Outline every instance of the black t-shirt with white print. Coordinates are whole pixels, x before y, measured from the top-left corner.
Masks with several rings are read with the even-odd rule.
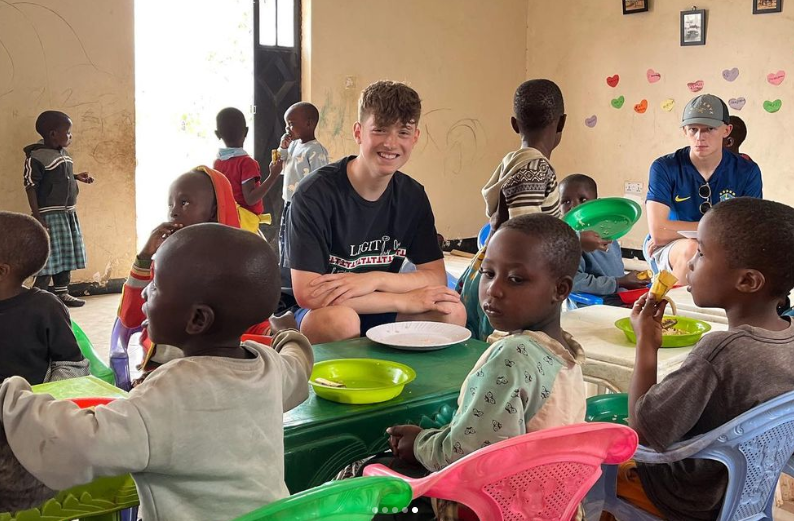
[[[377,201],[367,201],[356,192],[347,177],[347,164],[356,156],[350,156],[314,171],[300,183],[290,205],[288,231],[290,268],[323,274],[346,272],[360,273],[378,271],[398,272],[405,258],[418,265],[442,259],[443,255],[438,244],[432,209],[422,185],[399,171],[394,174],[386,190]]]

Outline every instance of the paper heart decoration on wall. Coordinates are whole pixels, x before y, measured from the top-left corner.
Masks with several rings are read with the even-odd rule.
[[[622,95],[617,98],[611,100],[611,104],[613,108],[620,109],[623,105],[626,99]]]
[[[746,102],[746,99],[743,97],[739,97],[737,98],[732,98],[728,101],[728,105],[733,109],[738,111],[742,110],[742,109]]]
[[[723,78],[727,81],[732,82],[738,77],[739,73],[739,72],[738,68],[734,67],[735,68],[723,70],[722,73]]]
[[[646,77],[649,83],[654,83],[658,82],[661,78],[661,74],[657,72],[652,69],[648,69],[646,73]]]
[[[591,117],[585,119],[585,125],[590,128],[592,128],[596,126],[597,122],[597,117],[596,115],[592,115]]]
[[[634,107],[634,111],[640,114],[641,114],[645,113],[648,107],[648,103],[646,99],[642,99],[640,103],[635,105]]]
[[[774,113],[779,111],[782,105],[782,101],[779,99],[772,101],[763,101],[763,109],[770,113]]]
[[[690,91],[694,93],[702,90],[704,86],[704,84],[703,80],[698,80],[694,82],[687,83],[687,87],[688,87]]]
[[[675,100],[671,98],[665,100],[661,103],[661,107],[664,111],[669,112],[673,109],[675,104]]]
[[[617,86],[619,82],[620,78],[618,74],[614,75],[606,78],[606,81],[609,86],[613,88]]]
[[[777,86],[781,84],[785,80],[786,74],[784,70],[780,70],[776,73],[770,73],[767,75],[767,79],[770,84]]]

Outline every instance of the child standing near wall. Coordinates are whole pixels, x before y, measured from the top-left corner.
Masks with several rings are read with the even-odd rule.
[[[747,128],[745,122],[739,117],[731,114],[730,119],[730,123],[732,129],[728,137],[723,140],[723,147],[732,152],[749,161],[752,161],[751,157],[744,153],[740,152],[740,147],[747,137]]]
[[[32,215],[37,220],[48,230],[50,241],[50,255],[46,265],[36,276],[34,287],[47,290],[52,279],[54,294],[68,307],[79,307],[84,305],[84,301],[68,294],[71,271],[85,268],[86,258],[82,234],[75,207],[79,191],[76,181],[91,184],[95,179],[87,172],[73,174],[73,162],[66,149],[71,143],[72,120],[65,113],[56,111],[45,111],[36,119],[36,130],[42,138],[38,142],[25,147],[24,183]]]

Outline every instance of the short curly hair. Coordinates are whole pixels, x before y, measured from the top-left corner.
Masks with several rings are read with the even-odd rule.
[[[508,229],[513,229],[536,239],[540,242],[540,250],[550,270],[555,277],[574,277],[577,273],[582,253],[580,242],[575,232],[570,226],[560,219],[547,214],[533,213],[518,216],[510,219],[500,226],[499,230]]]
[[[763,274],[770,294],[782,298],[786,297],[794,287],[794,208],[777,202],[747,197],[739,197],[717,203],[708,213],[710,224],[715,225],[714,230],[718,241],[726,252],[726,259],[729,266],[734,269],[755,269]]]
[[[397,123],[418,125],[421,113],[421,100],[418,94],[414,89],[403,83],[385,80],[381,80],[371,84],[362,91],[358,105],[358,121],[363,122],[369,115],[373,116],[377,125],[388,126]]]
[[[7,264],[18,278],[20,282],[37,273],[44,267],[50,254],[49,237],[43,226],[35,219],[26,215],[12,212],[0,211],[0,228],[4,232],[0,234],[0,264]]]
[[[556,122],[564,113],[564,102],[561,90],[553,81],[546,79],[534,79],[523,82],[517,89],[514,96],[514,114],[520,128],[527,131],[536,131]]]
[[[47,135],[52,131],[57,130],[63,126],[71,123],[71,120],[69,116],[63,112],[49,110],[41,113],[38,117],[35,124],[36,131],[41,137],[46,139]]]

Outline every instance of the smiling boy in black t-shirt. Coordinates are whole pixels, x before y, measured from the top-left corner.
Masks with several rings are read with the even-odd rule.
[[[425,320],[465,324],[465,311],[456,292],[447,288],[443,255],[437,243],[433,212],[423,186],[397,170],[407,162],[419,136],[418,123],[421,111],[421,102],[417,93],[405,84],[379,80],[363,90],[359,101],[358,122],[353,126],[354,137],[360,148],[359,156],[350,156],[317,170],[302,181],[294,195],[288,219],[289,257],[294,294],[300,308],[296,314],[304,334],[315,344],[360,336],[375,325],[402,320]],[[417,265],[415,273],[398,273],[405,258]]]

